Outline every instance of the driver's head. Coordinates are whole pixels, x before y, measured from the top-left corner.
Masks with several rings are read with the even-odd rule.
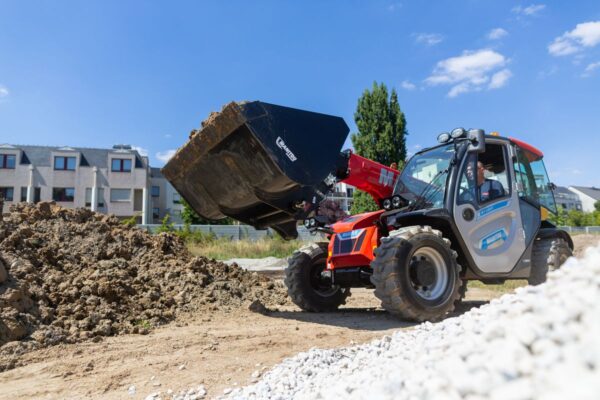
[[[485,170],[484,166],[482,162],[478,161],[477,164],[477,181],[478,185],[484,184],[485,178],[484,174]]]

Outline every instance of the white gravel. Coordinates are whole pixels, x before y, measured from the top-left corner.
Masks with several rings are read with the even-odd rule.
[[[242,268],[246,270],[253,271],[283,271],[287,266],[287,259],[283,258],[269,257],[264,258],[260,258],[256,259],[248,258],[236,258],[228,260],[222,261],[229,265],[235,263]]]
[[[425,323],[408,330],[400,331],[367,344],[331,350],[313,349],[285,360],[269,371],[254,385],[232,390],[227,399],[450,399],[499,399],[506,400],[529,399],[600,399],[600,247],[589,249],[581,260],[571,258],[560,270],[550,273],[548,283],[535,287],[524,287],[458,317],[447,319],[437,324]]]

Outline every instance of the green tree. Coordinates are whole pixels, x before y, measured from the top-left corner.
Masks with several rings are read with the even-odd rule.
[[[558,211],[557,214],[551,213],[550,214],[548,220],[558,226],[566,226],[567,224],[567,214],[565,210],[561,207],[559,207],[557,211]]]
[[[599,200],[595,202],[594,205],[596,211],[600,212],[600,200]]]
[[[192,225],[206,224],[219,225],[232,225],[234,221],[233,219],[228,217],[223,219],[217,220],[208,220],[203,218],[196,213],[186,201],[182,197],[181,202],[183,209],[181,215],[182,219],[185,224]]]
[[[396,162],[401,170],[406,158],[406,120],[403,112],[401,111],[396,90],[392,89],[390,94],[385,84],[374,82],[371,90],[365,90],[358,101],[357,109],[354,116],[358,131],[351,136],[355,152],[360,155],[388,166]],[[378,210],[379,206],[368,193],[356,190],[353,196],[354,200],[351,210],[351,214]]]

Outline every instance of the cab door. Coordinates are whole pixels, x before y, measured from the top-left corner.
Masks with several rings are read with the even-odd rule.
[[[454,202],[454,218],[460,234],[478,270],[485,274],[505,274],[513,270],[526,250],[526,245],[522,223],[518,192],[514,189],[511,177],[514,176],[512,163],[510,162],[508,145],[491,140],[486,143],[485,153],[472,153],[463,159]]]

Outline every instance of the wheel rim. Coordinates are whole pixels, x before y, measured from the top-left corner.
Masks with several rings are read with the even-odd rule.
[[[411,258],[410,282],[416,294],[423,299],[428,300],[435,300],[442,296],[445,292],[449,281],[446,263],[443,256],[435,249],[431,247],[421,247],[414,252]],[[425,264],[427,267],[427,272],[434,275],[433,282],[424,285],[419,279],[415,270],[418,266]]]
[[[315,262],[311,265],[310,274],[310,284],[313,290],[319,295],[323,297],[327,297],[331,296],[335,294],[339,288],[338,286],[332,286],[330,282],[326,282],[321,278],[321,273],[325,268],[325,261],[320,260]]]

